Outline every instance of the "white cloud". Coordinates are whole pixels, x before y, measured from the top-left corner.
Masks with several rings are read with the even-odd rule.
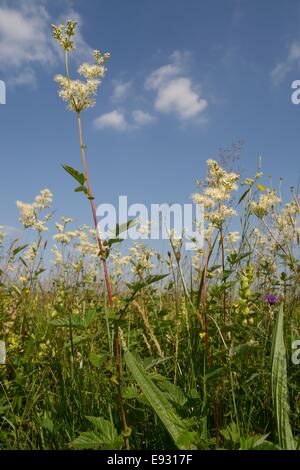
[[[110,128],[119,131],[128,131],[135,130],[150,124],[156,119],[149,113],[139,109],[131,111],[131,119],[127,120],[125,116],[125,112],[118,110],[114,110],[100,116],[94,120],[94,125],[96,129],[106,129]]]
[[[141,110],[134,110],[132,113],[133,119],[135,123],[139,126],[142,126],[147,125],[153,122],[154,121],[154,117],[150,114]]]
[[[271,79],[274,85],[280,84],[285,78],[290,71],[296,67],[300,68],[300,41],[294,41],[290,46],[288,56],[286,60],[277,64],[271,72]]]
[[[47,3],[43,0],[31,0],[31,2],[18,2],[13,0],[8,3],[4,3],[0,7],[0,68],[2,76],[12,85],[34,85],[36,82],[37,67],[43,67],[49,69],[53,69],[58,62],[64,59],[64,55],[52,37],[51,23],[58,23],[63,22],[68,18],[73,18],[77,19],[81,22],[81,18],[76,12],[69,9],[69,3],[65,1],[66,14],[57,20],[51,18],[50,14],[46,8]],[[86,43],[82,37],[79,24],[76,40],[77,54],[73,57],[84,58],[91,53],[91,49]]]
[[[20,228],[8,225],[1,225],[0,228],[0,232],[4,233],[6,237],[11,237],[15,236],[16,237],[21,235],[22,231]]]
[[[208,105],[207,100],[200,97],[199,86],[195,87],[191,78],[187,77],[186,69],[187,53],[182,54],[176,51],[172,56],[173,63],[165,65],[152,72],[146,81],[146,88],[154,90],[156,94],[154,106],[157,111],[167,114],[175,114],[180,120],[187,120],[198,117]]]
[[[9,81],[9,85],[14,86],[35,86],[37,82],[37,80],[36,76],[34,72],[31,68],[28,67],[11,77]]]
[[[94,126],[98,129],[111,128],[120,131],[126,130],[128,127],[128,125],[125,118],[123,113],[122,112],[117,110],[114,110],[110,112],[102,115],[95,119],[94,124]]]
[[[175,76],[179,74],[181,70],[181,68],[179,64],[168,64],[159,68],[153,72],[151,74],[146,81],[146,88],[151,89],[157,89],[162,86],[166,81]]]
[[[112,96],[113,101],[118,102],[119,102],[125,99],[128,95],[129,91],[131,87],[131,83],[129,80],[128,82],[116,81],[114,84],[113,98]]]
[[[176,113],[180,119],[184,120],[193,118],[199,115],[207,106],[207,101],[200,98],[196,91],[192,90],[192,83],[190,79],[186,78],[178,78],[171,80],[163,86],[159,88],[155,102],[155,108],[162,113]]]
[[[51,63],[55,60],[55,52],[50,42],[51,38],[50,21],[49,16],[44,6],[35,4],[34,8],[30,7],[28,3],[22,2],[20,9],[4,7],[0,7],[0,60],[1,68],[4,69],[12,67],[17,68],[34,63],[45,65]]]

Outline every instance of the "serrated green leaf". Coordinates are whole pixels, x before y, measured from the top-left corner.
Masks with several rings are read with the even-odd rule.
[[[89,359],[91,363],[93,366],[98,368],[102,367],[107,358],[107,354],[99,354],[91,353],[89,357]]]
[[[101,448],[103,444],[102,437],[100,433],[96,431],[87,431],[89,432],[84,432],[80,433],[80,435],[70,443],[70,447],[74,448],[78,450],[91,449],[99,449]]]
[[[91,449],[114,450],[120,450],[123,446],[124,440],[122,436],[118,434],[113,424],[109,421],[101,417],[86,416],[87,419],[92,423],[96,430],[81,433],[77,438],[70,443],[70,446],[77,449]]]
[[[84,186],[82,185],[80,186],[76,188],[75,188],[74,192],[83,192],[87,195],[85,196],[89,196],[87,188]]]
[[[172,405],[163,392],[154,384],[149,375],[145,370],[140,360],[136,359],[133,354],[126,350],[125,355],[125,360],[127,365],[142,391],[145,397],[162,422],[173,439],[176,446],[180,449],[194,449],[196,448],[194,444],[195,435],[186,425],[180,416],[175,411]],[[183,436],[187,437],[183,444]]]
[[[85,175],[82,173],[76,170],[70,166],[66,165],[62,165],[62,166],[67,173],[69,173],[82,187],[85,183]]]

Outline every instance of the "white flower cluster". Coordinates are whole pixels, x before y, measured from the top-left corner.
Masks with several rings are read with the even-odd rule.
[[[54,245],[51,250],[54,256],[53,257],[53,263],[57,266],[62,265],[63,263],[63,256],[62,252],[58,249],[57,245]]]
[[[124,269],[127,267],[130,262],[131,257],[128,255],[122,256],[120,251],[116,251],[115,253],[110,256],[113,267],[113,273],[116,277],[120,276],[124,274]]]
[[[267,194],[261,194],[259,198],[258,202],[254,201],[251,201],[250,206],[250,207],[252,211],[257,217],[262,218],[270,212],[275,206],[281,202],[281,198],[276,195],[274,191],[272,191],[268,190]]]
[[[206,210],[205,217],[213,226],[219,227],[224,222],[226,218],[236,215],[236,211],[232,208],[223,202],[230,200],[232,191],[238,190],[237,180],[240,178],[238,174],[231,172],[227,172],[219,166],[217,162],[211,159],[207,160],[208,170],[208,174],[206,180],[206,186],[202,193],[196,193],[192,194],[192,199],[196,204],[203,205]]]
[[[72,39],[75,34],[77,25],[79,23],[75,20],[68,20],[66,26],[62,24],[58,25],[52,25],[53,35],[54,37],[59,43],[64,50],[67,51],[74,49],[75,49],[74,43],[73,39]]]
[[[145,245],[136,243],[129,250],[131,255],[130,260],[132,266],[131,271],[135,274],[140,274],[144,272],[150,273],[154,266],[152,259],[152,257],[156,255],[156,253],[148,249]]]
[[[3,230],[3,226],[0,226],[0,245],[4,243],[3,242],[5,237],[5,232]]]
[[[96,102],[95,98],[99,87],[104,76],[107,70],[103,65],[110,56],[109,52],[101,55],[101,52],[95,49],[93,53],[95,62],[94,64],[84,63],[79,67],[78,72],[86,80],[71,80],[69,75],[68,66],[67,67],[67,76],[57,75],[53,78],[59,84],[59,96],[68,103],[68,108],[72,111],[79,113],[86,109],[94,106]],[[58,26],[52,25],[54,37],[68,54],[68,50],[75,49],[73,39],[72,39],[76,31],[77,21],[71,20],[67,22],[67,26],[61,25]]]
[[[240,239],[240,235],[239,232],[235,231],[234,231],[228,233],[228,238],[229,242],[233,244],[237,243]]]
[[[68,244],[76,237],[77,237],[78,233],[77,231],[68,231],[67,232],[66,227],[68,223],[73,221],[73,219],[69,218],[61,217],[61,219],[64,223],[62,224],[57,222],[56,221],[55,226],[58,232],[52,236],[53,240],[59,242],[63,245],[67,245]]]
[[[99,254],[99,248],[97,242],[97,235],[96,230],[86,225],[82,225],[84,226],[78,228],[77,232],[78,242],[76,243],[76,247],[79,252],[82,256],[89,256],[95,259]]]
[[[27,249],[24,254],[23,257],[24,260],[29,262],[29,261],[33,262],[35,260],[38,248],[38,246],[36,242],[33,242]]]
[[[41,211],[50,207],[52,202],[53,194],[47,189],[43,189],[32,204],[20,201],[16,201],[16,205],[20,213],[20,217],[19,222],[26,228],[32,227],[32,229],[40,232],[49,230],[46,226],[46,222],[38,219],[38,217]]]

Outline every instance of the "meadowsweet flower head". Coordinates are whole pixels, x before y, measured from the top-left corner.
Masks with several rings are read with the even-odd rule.
[[[37,220],[36,221],[33,226],[32,225],[33,230],[40,232],[48,231],[48,226],[47,228],[46,223],[45,221]]]
[[[24,260],[29,262],[30,261],[34,261],[35,258],[37,254],[38,248],[36,241],[29,246],[23,256],[23,258]]]
[[[4,227],[0,226],[0,246],[3,242],[5,237],[5,231],[4,233],[3,228]]]
[[[25,203],[21,201],[16,201],[16,205],[20,213],[20,217],[19,220],[22,225],[26,228],[33,226],[36,220],[35,208],[33,204]]]
[[[72,218],[67,218],[63,216],[62,215],[61,219],[64,224],[71,223],[75,220]]]
[[[238,242],[240,238],[240,236],[239,232],[235,231],[233,232],[229,232],[228,234],[228,238],[230,242],[231,243],[233,244]]]
[[[225,221],[225,219],[235,216],[237,213],[235,209],[224,204],[222,204],[212,212],[205,214],[205,218],[215,226],[218,227]]]
[[[245,185],[252,186],[254,184],[254,180],[250,178],[246,178],[243,182],[242,184]]]
[[[45,189],[41,191],[39,195],[35,197],[34,207],[37,209],[42,210],[50,207],[52,203],[53,195],[49,189]]]
[[[84,78],[84,80],[79,79],[73,80],[70,78],[68,68],[67,69],[67,76],[57,75],[53,78],[59,84],[59,96],[68,103],[68,110],[79,113],[86,109],[94,106],[96,102],[95,98],[97,93],[97,91],[107,70],[104,66],[104,64],[111,55],[108,53],[101,54],[99,50],[94,50],[93,54],[95,63],[91,64],[85,62],[79,67],[78,72],[80,76]],[[66,25],[52,26],[55,38],[66,52],[75,48],[74,43],[72,38],[75,34],[77,22],[72,20],[70,20]]]
[[[78,21],[74,20],[68,20],[66,25],[61,24],[59,25],[52,25],[53,35],[54,38],[58,41],[61,46],[65,51],[69,51],[73,49],[75,49],[73,38],[76,32]]]
[[[20,201],[16,201],[16,205],[20,213],[20,223],[26,228],[32,227],[34,230],[41,231],[45,231],[49,229],[45,226],[45,222],[38,219],[39,213],[45,209],[51,206],[53,196],[50,190],[44,189],[35,198],[34,202],[31,204]]]
[[[228,172],[221,167],[215,160],[211,159],[207,160],[208,172],[206,179],[205,186],[202,193],[194,193],[191,197],[195,204],[201,205],[206,209],[205,214],[205,219],[211,223],[215,227],[219,227],[229,217],[236,215],[236,211],[225,202],[229,201],[232,197],[232,192],[238,189],[237,182],[241,176],[233,172]]]
[[[260,195],[259,200],[258,202],[254,201],[251,201],[250,206],[250,207],[252,211],[258,218],[262,218],[269,213],[272,208],[281,202],[281,199],[276,195],[274,191],[269,191],[267,192],[269,193]]]
[[[63,256],[61,252],[56,245],[54,245],[51,250],[53,254],[53,263],[58,266],[59,265],[63,264]]]

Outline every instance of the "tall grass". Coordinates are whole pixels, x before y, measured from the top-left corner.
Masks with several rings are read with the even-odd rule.
[[[175,449],[295,449],[299,447],[300,367],[291,363],[291,343],[300,336],[299,283],[299,195],[292,191],[290,201],[284,204],[279,190],[265,182],[261,169],[251,178],[242,179],[241,175],[213,160],[208,160],[208,173],[191,199],[205,208],[204,245],[196,247],[192,254],[183,250],[183,234],[170,233],[170,250],[165,258],[150,246],[134,242],[126,255],[121,249],[122,234],[138,221],[116,227],[113,238],[103,241],[98,233],[94,201],[87,171],[85,148],[82,135],[81,112],[94,104],[94,96],[99,83],[90,83],[98,75],[104,76],[103,57],[95,50],[95,65],[84,64],[79,70],[86,82],[73,81],[69,71],[68,54],[72,49],[77,22],[54,27],[54,35],[66,51],[66,77],[57,76],[61,95],[78,118],[83,173],[65,165],[65,169],[79,184],[75,191],[86,196],[92,212],[93,227],[86,225],[75,228],[73,218],[65,217],[55,221],[50,190],[43,190],[32,203],[17,202],[22,226],[29,242],[22,239],[10,240],[0,231],[0,340],[6,344],[5,364],[0,365],[0,449]],[[45,235],[50,226],[56,230],[51,243]],[[53,257],[48,262],[50,249]]]

